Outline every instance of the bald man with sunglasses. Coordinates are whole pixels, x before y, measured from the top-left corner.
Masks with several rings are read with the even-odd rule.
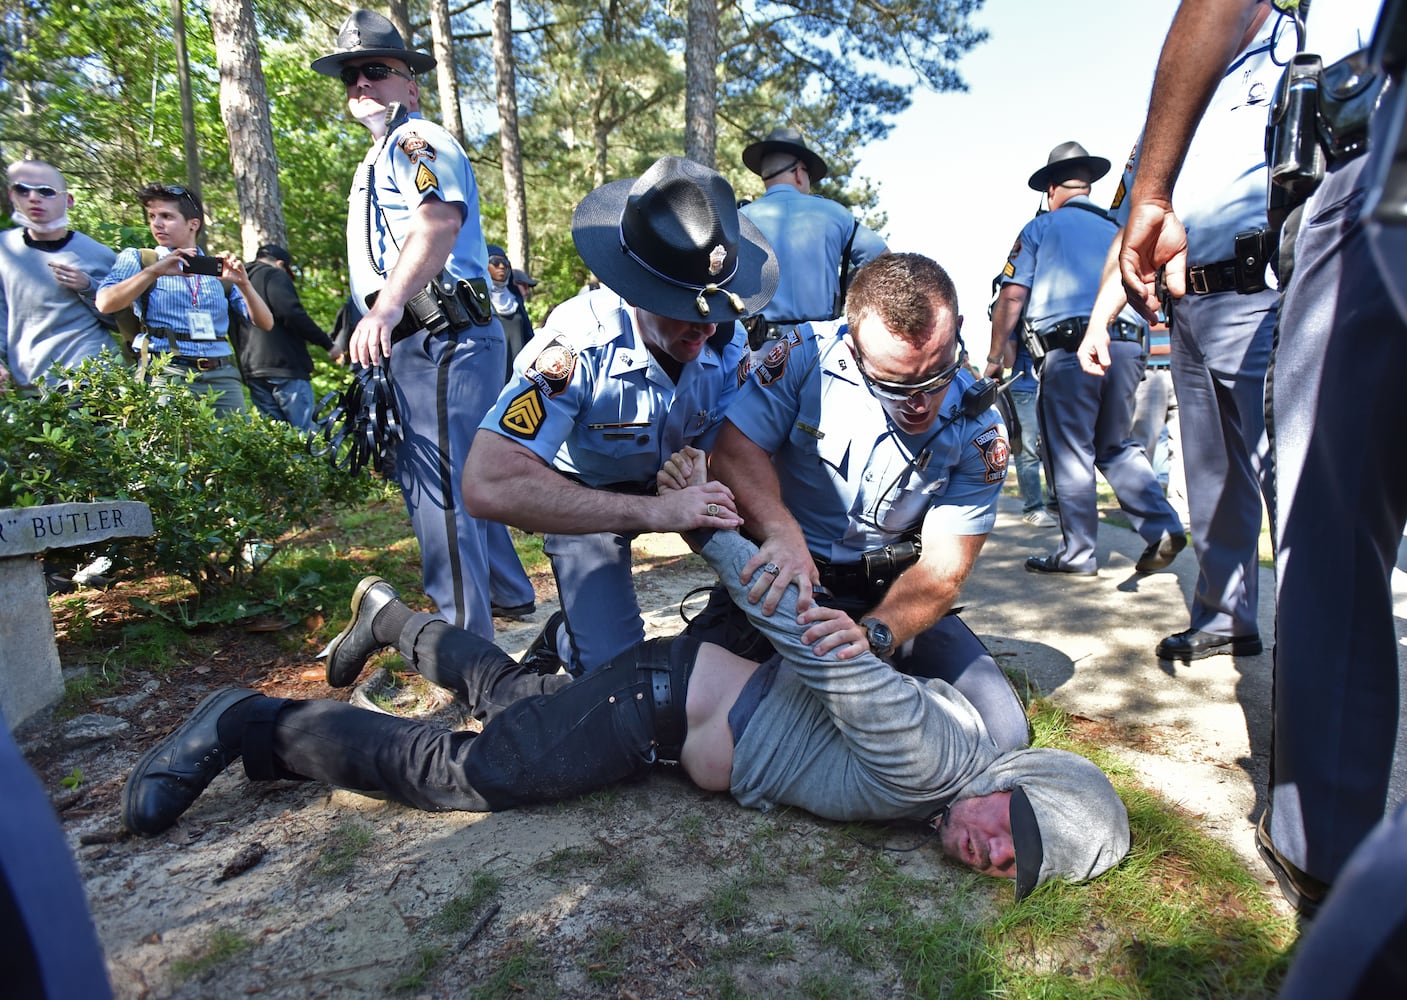
[[[711,456],[711,474],[733,489],[746,532],[761,546],[743,573],[749,579],[762,570],[752,592],[770,615],[789,585],[797,584],[803,612],[816,599],[850,614],[843,641],[867,648],[907,674],[945,679],[974,704],[999,748],[1024,747],[1029,735],[1023,707],[991,656],[951,609],[995,520],[997,496],[1005,479],[1009,449],[1001,419],[958,360],[960,316],[953,282],[938,264],[918,254],[884,254],[857,271],[847,302],[848,325],[829,333],[805,324],[778,339],[730,404]],[[767,654],[720,587],[689,631],[745,656]]]
[[[115,261],[114,252],[68,226],[68,212],[75,202],[60,171],[46,162],[22,159],[8,167],[8,189],[15,227],[0,234],[0,388],[10,385],[25,393],[35,393],[53,366],[69,367],[116,345],[101,321],[94,302],[95,290]]]

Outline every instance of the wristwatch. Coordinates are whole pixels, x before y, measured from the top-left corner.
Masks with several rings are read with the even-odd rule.
[[[870,647],[875,654],[881,657],[887,657],[893,654],[894,646],[894,636],[889,626],[879,619],[874,617],[867,617],[860,620],[859,624],[866,630]]]

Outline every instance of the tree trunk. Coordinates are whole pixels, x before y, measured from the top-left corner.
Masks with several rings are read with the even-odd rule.
[[[174,43],[175,47],[182,112],[183,142],[186,173],[186,188],[201,199],[199,150],[196,135],[189,61],[185,43],[186,38],[183,0],[171,0]],[[203,221],[197,237],[197,242],[203,249],[205,245],[206,229]]]
[[[685,156],[710,168],[716,168],[717,71],[719,22],[717,0],[688,0],[687,18],[686,66]]]
[[[529,268],[529,236],[517,106],[515,61],[512,46],[511,15],[511,0],[492,0],[492,43],[496,80],[496,98],[499,122],[501,156],[504,185],[507,249],[511,259],[524,269]]]
[[[266,243],[288,244],[265,84],[251,0],[210,0],[210,16],[220,76],[220,105],[229,143],[229,152],[240,212],[244,259],[252,259],[258,247]]]
[[[430,0],[429,8],[432,32],[433,54],[437,63],[436,69],[440,102],[441,123],[463,145],[467,145],[461,118],[456,66],[453,50],[453,40],[448,0]]]

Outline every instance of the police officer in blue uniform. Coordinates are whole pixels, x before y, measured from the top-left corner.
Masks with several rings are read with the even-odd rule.
[[[1404,682],[1394,625],[1391,578],[1407,517],[1407,464],[1398,459],[1407,419],[1396,374],[1407,367],[1407,326],[1372,251],[1367,211],[1374,161],[1390,162],[1397,144],[1377,145],[1379,132],[1403,93],[1390,85],[1371,123],[1372,149],[1354,126],[1328,105],[1330,131],[1320,134],[1312,106],[1306,137],[1328,147],[1323,178],[1300,210],[1296,236],[1282,235],[1281,277],[1285,279],[1267,392],[1272,459],[1277,590],[1270,799],[1257,827],[1257,846],[1285,896],[1303,914],[1312,916],[1356,848],[1403,793],[1393,786],[1394,752],[1399,751],[1400,693]],[[1187,242],[1171,200],[1178,166],[1202,114],[1198,94],[1210,94],[1257,9],[1256,0],[1185,0],[1166,41],[1154,89],[1119,262],[1130,297],[1154,308],[1154,275],[1163,267],[1169,292],[1180,296],[1190,281],[1184,267]],[[1309,26],[1309,43],[1328,63],[1354,46],[1352,19],[1327,18]],[[1357,926],[1369,926],[1388,914],[1378,909],[1356,913]],[[1384,261],[1400,275],[1401,259]]]
[[[1059,524],[1052,512],[1055,501],[1048,488],[1042,489],[1042,453],[1037,405],[1039,387],[1037,366],[1022,338],[1013,333],[1009,339],[1016,345],[1010,373],[1001,389],[1005,405],[999,396],[998,407],[1007,406],[1001,411],[1014,445],[1018,490],[1022,505],[1024,522],[1034,527],[1049,528]],[[993,343],[989,348],[984,377],[1000,379],[1005,368],[1004,344]],[[1001,275],[993,281],[994,298],[989,309],[990,320],[1001,285]]]
[[[765,182],[765,195],[740,209],[762,231],[777,255],[780,275],[777,292],[761,313],[762,324],[754,323],[750,332],[754,347],[786,335],[802,322],[837,320],[842,316],[847,282],[857,269],[887,249],[883,239],[858,222],[844,205],[810,193],[812,185],[821,181],[829,171],[823,159],[806,146],[799,130],[781,126],[743,150],[742,163]]]
[[[1265,435],[1264,389],[1280,295],[1264,280],[1273,242],[1266,216],[1267,173],[1262,124],[1288,52],[1275,59],[1276,38],[1294,35],[1291,21],[1261,3],[1242,40],[1243,47],[1226,71],[1190,147],[1175,194],[1188,237],[1188,294],[1171,302],[1171,371],[1179,405],[1188,505],[1199,572],[1191,607],[1191,627],[1162,639],[1155,651],[1159,658],[1189,661],[1216,654],[1255,655],[1263,650],[1257,623],[1262,492],[1269,505],[1268,443]],[[1139,159],[1136,148],[1114,201],[1115,219],[1123,224]],[[1081,347],[1086,371],[1100,371],[1094,342]],[[1101,315],[1094,315],[1090,338],[1100,338]]]
[[[739,525],[729,489],[717,482],[675,493],[655,495],[656,474],[670,455],[685,446],[708,447],[737,387],[737,372],[747,349],[739,320],[759,310],[777,285],[777,260],[759,230],[736,212],[734,190],[720,174],[690,161],[667,155],[638,178],[615,181],[589,194],[574,212],[573,235],[579,254],[605,286],[570,299],[556,308],[533,343],[544,345],[531,361],[520,357],[520,373],[503,391],[475,438],[465,482],[465,497],[474,512],[544,534],[544,551],[551,559],[565,621],[553,616],[534,645],[554,651],[574,672],[593,672],[645,637],[631,572],[631,541],[637,533]]]
[[[1006,476],[1009,447],[1000,418],[957,355],[957,296],[948,274],[934,262],[917,254],[884,254],[858,271],[846,302],[849,324],[836,330],[803,326],[776,342],[730,406],[710,460],[712,474],[734,488],[746,527],[761,547],[744,575],[765,571],[754,595],[770,615],[789,583],[797,583],[807,607],[814,587],[824,588],[826,604],[839,607],[866,628],[871,649],[909,674],[946,679],[977,707],[998,745],[1008,749],[1026,745],[1029,730],[1019,699],[979,640],[950,611],[995,520],[997,497]],[[716,590],[706,611],[691,623],[690,633],[747,654],[754,638],[725,608]]]
[[[358,9],[340,27],[336,51],[312,62],[314,71],[343,79],[349,113],[369,129],[374,142],[356,172],[349,203],[347,242],[352,295],[364,312],[349,339],[349,356],[360,365],[387,362],[403,436],[396,450],[396,474],[420,546],[424,589],[445,619],[484,638],[492,638],[486,525],[469,515],[459,496],[461,475],[476,426],[500,390],[506,363],[503,335],[487,299],[487,251],[480,223],[478,187],[464,150],[444,128],[419,117],[416,74],[433,68],[435,60],[426,53],[409,50],[385,16]]]
[[[1077,142],[1066,142],[1052,149],[1046,165],[1031,175],[1027,185],[1046,194],[1051,209],[1030,221],[1021,231],[1002,273],[1003,285],[993,312],[991,344],[1004,344],[1007,362],[1015,352],[1010,340],[1024,310],[1031,350],[1043,356],[1038,408],[1048,473],[1059,501],[1062,543],[1053,554],[1028,558],[1025,569],[1035,573],[1096,576],[1097,505],[1095,487],[1096,467],[1111,485],[1123,511],[1148,545],[1135,566],[1140,573],[1165,568],[1187,543],[1183,526],[1165,497],[1142,448],[1129,437],[1134,396],[1143,368],[1144,324],[1131,309],[1111,326],[1113,364],[1102,380],[1082,372],[1077,353],[1099,286],[1102,263],[1118,227],[1088,199],[1092,183],[1109,171],[1109,160],[1092,156]]]

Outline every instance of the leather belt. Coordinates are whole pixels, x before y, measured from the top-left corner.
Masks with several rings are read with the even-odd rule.
[[[1037,334],[1040,344],[1047,352],[1054,349],[1076,350],[1088,327],[1088,318],[1073,317],[1057,323]],[[1142,328],[1132,323],[1122,320],[1116,320],[1109,328],[1110,339],[1114,341],[1141,341],[1143,337]]]
[[[1276,240],[1274,232],[1268,228],[1236,234],[1234,244],[1235,256],[1221,261],[1187,268],[1187,289],[1190,294],[1203,295],[1235,291],[1244,294],[1259,292],[1268,288],[1264,279],[1265,270],[1276,251]]]
[[[233,356],[226,356],[209,358],[205,357],[194,357],[178,355],[171,355],[169,363],[205,372],[217,370],[222,367],[233,364]]]

